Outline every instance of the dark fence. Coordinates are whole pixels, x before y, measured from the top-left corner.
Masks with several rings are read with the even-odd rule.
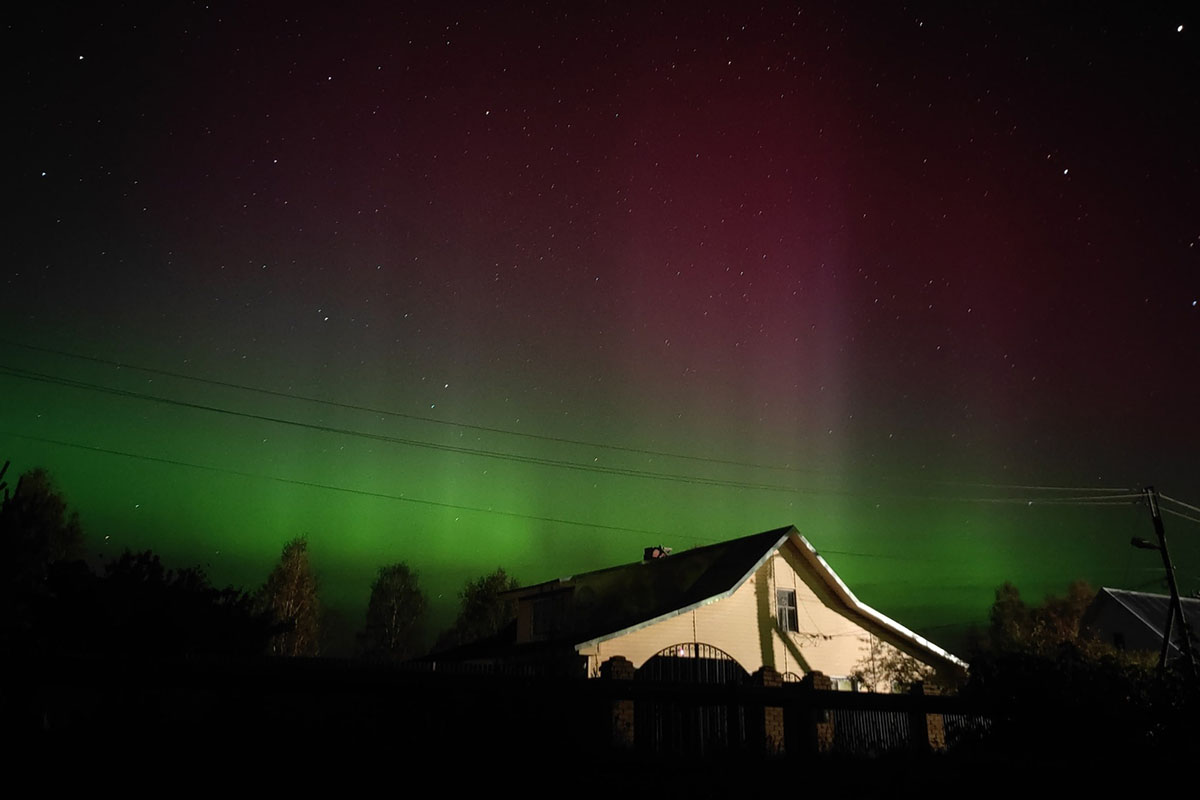
[[[0,686],[0,720],[7,732],[54,738],[124,737],[132,741],[222,740],[231,742],[269,739],[346,743],[362,740],[408,752],[459,751],[529,759],[596,757],[646,758],[732,754],[754,757],[832,755],[863,757],[901,752],[942,752],[987,731],[988,719],[959,698],[927,694],[873,695],[831,691],[818,673],[790,683],[768,669],[724,683],[637,677],[629,662],[615,658],[603,666],[601,679],[459,670],[428,666],[417,669],[334,660],[268,659],[241,661],[77,661],[61,659],[48,663],[7,663]],[[690,658],[705,676],[724,670],[703,652]],[[666,676],[689,666],[666,662]]]
[[[992,721],[989,716],[978,714],[943,714],[946,746],[949,750],[965,745],[973,745],[983,741],[992,729]]]
[[[859,756],[876,756],[911,749],[914,732],[910,724],[910,714],[906,712],[868,709],[860,710],[847,710],[836,712],[833,724],[833,739],[830,751]]]
[[[852,757],[871,757],[900,754],[945,752],[989,728],[988,717],[959,697],[936,694],[931,687],[917,686],[908,694],[873,694],[833,691],[827,678],[815,672],[799,682],[786,682],[772,670],[760,670],[743,681],[718,684],[622,680],[619,673],[598,682],[615,716],[626,724],[614,724],[614,743],[645,755],[707,755],[719,752],[772,755],[830,755]]]

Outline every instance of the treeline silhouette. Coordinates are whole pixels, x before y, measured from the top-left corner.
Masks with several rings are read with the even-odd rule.
[[[154,657],[225,656],[319,656],[322,650],[321,609],[318,581],[309,558],[307,539],[300,537],[288,542],[263,585],[252,593],[236,587],[216,588],[200,567],[168,568],[153,551],[127,552],[93,570],[84,560],[85,536],[78,519],[46,470],[37,467],[22,474],[13,486],[6,479],[8,461],[0,469],[0,643],[7,652],[37,655]],[[380,567],[372,588],[365,621],[357,637],[357,656],[371,661],[400,662],[426,653],[428,602],[416,572],[403,562]],[[518,584],[500,567],[495,572],[467,582],[460,593],[461,607],[453,626],[438,636],[433,650],[439,651],[495,634],[515,618],[515,606],[499,596]]]

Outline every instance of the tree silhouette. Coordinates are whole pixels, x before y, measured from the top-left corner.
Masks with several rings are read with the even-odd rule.
[[[1079,580],[1071,583],[1065,596],[1047,595],[1042,606],[1030,606],[1023,601],[1017,588],[1010,581],[997,588],[994,603],[989,613],[988,646],[992,650],[1008,652],[1048,653],[1065,643],[1089,645],[1081,636],[1080,622],[1096,591],[1085,581]]]
[[[235,588],[215,589],[201,568],[167,569],[153,552],[126,553],[105,565],[103,578],[92,574],[81,562],[63,563],[52,569],[50,581],[54,601],[46,604],[41,620],[41,630],[50,648],[86,654],[167,656],[210,655],[261,655],[275,627],[268,614],[255,612],[253,598]]]
[[[860,682],[867,691],[872,692],[906,691],[910,686],[918,681],[932,680],[936,675],[936,670],[875,636],[871,635],[864,648],[865,654],[855,665],[851,677]]]
[[[54,564],[77,560],[83,557],[83,536],[77,513],[68,510],[66,500],[55,486],[50,474],[44,469],[36,468],[24,473],[11,493],[2,481],[8,466],[7,461],[0,471],[0,490],[3,494],[0,504],[0,627],[11,630],[28,628],[37,605],[48,597],[47,579]]]
[[[1014,753],[1047,755],[1058,763],[1084,755],[1090,762],[1098,758],[1119,758],[1122,763],[1145,763],[1146,756],[1161,757],[1164,747],[1193,754],[1200,743],[1194,721],[1200,710],[1200,690],[1182,674],[1159,675],[1154,668],[1155,654],[1120,650],[1081,631],[1079,623],[1094,593],[1083,581],[1072,583],[1064,597],[1048,596],[1041,606],[1027,605],[1009,582],[997,589],[986,638],[970,657],[971,667],[964,694],[992,709],[991,743]]]
[[[58,490],[48,472],[39,467],[22,474],[11,496],[5,487],[3,500],[0,504],[0,545],[3,549],[4,568],[16,571],[25,581],[44,581],[48,566],[56,562],[81,558],[83,554],[83,536],[77,512],[68,512],[66,500]]]
[[[361,638],[363,656],[390,661],[401,661],[418,655],[427,607],[426,597],[419,585],[417,573],[401,562],[380,568],[372,587],[366,618],[366,626]]]
[[[269,650],[272,655],[291,656],[314,656],[319,654],[319,603],[317,593],[317,580],[310,566],[306,538],[299,537],[285,544],[278,563],[259,592],[260,607],[271,614],[285,629],[272,638]]]
[[[452,628],[442,634],[435,648],[439,650],[494,636],[516,619],[517,610],[515,601],[501,597],[502,593],[519,588],[516,579],[508,575],[502,566],[493,572],[467,582],[459,594],[461,604],[459,614]]]

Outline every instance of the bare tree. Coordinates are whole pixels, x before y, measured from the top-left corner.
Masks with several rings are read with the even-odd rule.
[[[373,584],[367,612],[366,625],[361,638],[361,646],[364,657],[401,661],[418,655],[427,607],[426,596],[420,588],[417,574],[404,561],[389,566],[381,567]]]
[[[284,547],[279,561],[259,593],[260,602],[264,610],[271,612],[275,618],[287,628],[272,639],[270,649],[271,655],[294,656],[314,656],[319,654],[319,603],[317,593],[317,581],[310,565],[306,538],[300,537],[287,543]]]
[[[459,595],[461,603],[459,614],[453,626],[439,637],[435,650],[439,650],[494,636],[517,617],[516,601],[500,596],[505,592],[518,588],[517,580],[500,567],[493,572],[467,582]]]
[[[851,676],[869,692],[887,692],[904,691],[914,683],[933,679],[937,673],[934,668],[901,651],[897,648],[873,635],[869,635],[863,656],[856,664]]]

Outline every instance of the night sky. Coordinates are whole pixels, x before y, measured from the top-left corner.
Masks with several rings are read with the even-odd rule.
[[[1148,512],[1127,491],[1152,484],[1172,498],[1200,507],[1200,214],[1200,22],[1192,4],[994,3],[442,3],[39,4],[6,19],[8,243],[0,277],[0,458],[49,469],[80,514],[94,554],[153,547],[172,565],[203,564],[217,582],[258,587],[289,538],[307,533],[326,603],[358,625],[376,568],[407,559],[433,598],[436,627],[451,618],[462,581],[503,565],[525,584],[637,559],[648,544],[685,548],[795,523],[865,601],[941,642],[985,615],[996,586],[1008,578],[1034,599],[1071,581],[1160,591],[1159,557],[1129,548],[1130,536],[1153,536]],[[1167,501],[1166,523],[1184,591],[1200,590],[1200,509]]]

